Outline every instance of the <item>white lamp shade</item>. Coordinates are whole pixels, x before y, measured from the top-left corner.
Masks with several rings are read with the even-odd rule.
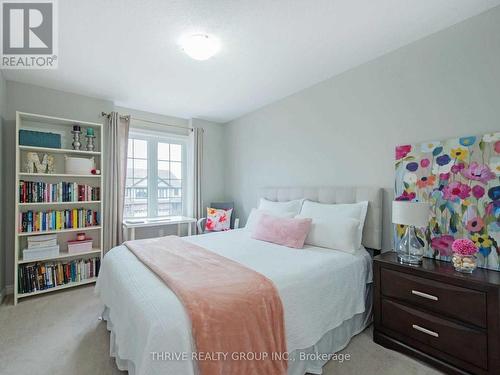
[[[430,209],[430,203],[419,202],[397,201],[393,201],[392,208],[392,221],[394,224],[409,225],[421,228],[427,226],[428,224]]]

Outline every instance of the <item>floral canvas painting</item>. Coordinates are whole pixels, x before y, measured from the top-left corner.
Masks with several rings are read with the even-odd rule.
[[[442,260],[451,261],[451,245],[455,238],[470,238],[479,249],[478,258],[478,266],[500,270],[500,132],[478,136],[471,136],[441,141],[434,141],[411,145],[401,145],[396,147],[395,200],[430,202],[432,206],[428,227],[421,234],[421,240],[424,244],[426,256]],[[395,244],[397,245],[404,233],[405,227],[397,225],[395,229]]]

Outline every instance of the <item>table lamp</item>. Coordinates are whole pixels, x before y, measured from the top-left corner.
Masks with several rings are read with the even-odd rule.
[[[430,209],[430,204],[422,202],[393,201],[392,208],[392,221],[394,224],[405,225],[407,226],[405,234],[397,246],[396,251],[398,255],[398,259],[401,263],[418,265],[422,263],[422,259],[424,252],[424,248],[417,236],[416,232],[416,228],[426,227],[428,224]]]

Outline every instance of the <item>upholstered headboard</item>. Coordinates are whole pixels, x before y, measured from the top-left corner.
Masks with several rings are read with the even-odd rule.
[[[382,208],[383,193],[381,188],[371,187],[270,187],[260,189],[260,197],[275,201],[285,201],[304,198],[315,202],[331,204],[334,203],[355,203],[363,201],[368,201],[369,205],[363,232],[362,242],[365,247],[378,250],[382,248]]]

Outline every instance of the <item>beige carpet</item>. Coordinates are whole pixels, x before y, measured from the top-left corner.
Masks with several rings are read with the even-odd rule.
[[[86,286],[25,300],[14,307],[8,299],[0,307],[0,374],[4,375],[33,373],[54,375],[63,374],[85,375],[112,374],[122,374],[109,356],[109,335],[104,322],[97,320],[103,308],[93,293],[93,286]],[[351,354],[351,360],[341,363],[332,361],[325,366],[324,374],[350,374],[361,375],[382,374],[387,375],[440,374],[430,368],[401,354],[386,349],[372,342],[371,337],[371,328],[355,337],[343,352]]]

